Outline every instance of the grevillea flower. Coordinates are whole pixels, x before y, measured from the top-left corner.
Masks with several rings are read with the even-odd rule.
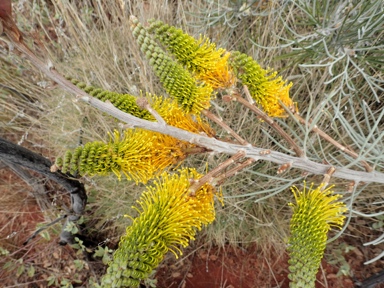
[[[195,73],[196,78],[203,81],[211,86],[215,89],[220,88],[229,88],[233,86],[236,80],[232,71],[228,64],[229,52],[222,48],[216,49],[215,43],[211,43],[207,38],[202,37],[198,40],[183,32],[182,30],[166,24],[161,21],[151,21],[151,25],[147,30],[154,33],[156,37],[179,62],[192,72]]]
[[[125,130],[122,138],[116,130],[108,143],[100,142],[101,141],[90,142],[82,146],[75,149],[74,152],[67,151],[63,159],[59,157],[54,165],[64,173],[68,171],[74,174],[87,175],[103,175],[113,172],[120,179],[122,173],[126,176],[128,180],[145,183],[150,179],[159,174],[167,167],[177,164],[185,158],[186,156],[183,150],[187,144],[167,135],[140,129]]]
[[[343,196],[337,194],[333,194],[331,187],[322,191],[323,184],[322,184],[313,190],[313,185],[307,190],[300,191],[295,187],[291,188],[296,200],[296,204],[289,204],[293,209],[293,215],[290,224],[291,235],[289,239],[288,251],[290,256],[289,265],[290,272],[289,277],[291,281],[290,287],[315,287],[316,274],[318,270],[326,247],[327,235],[328,232],[333,226],[340,229],[344,222],[345,216],[341,215],[348,210],[343,202],[337,200]]]
[[[118,249],[114,253],[113,258],[102,280],[102,287],[138,287],[141,280],[148,278],[151,273],[160,263],[167,252],[171,251],[177,257],[182,254],[180,246],[185,247],[189,245],[189,241],[193,239],[197,230],[201,230],[202,226],[210,223],[215,219],[214,200],[215,189],[207,183],[199,189],[194,196],[190,195],[189,189],[191,182],[202,177],[193,169],[184,169],[173,175],[165,173],[144,192],[138,201],[138,207],[133,207],[139,212],[139,216],[133,219],[133,224],[126,229],[126,234],[121,237]]]
[[[155,95],[147,95],[149,101],[152,108],[158,112],[160,116],[164,119],[166,123],[172,126],[194,133],[203,133],[209,136],[214,136],[215,134],[214,130],[211,128],[207,122],[203,121],[200,115],[187,114],[173,99],[160,97]]]
[[[296,109],[293,102],[289,96],[289,90],[292,85],[292,83],[287,84],[281,77],[276,77],[277,73],[270,70],[265,70],[251,57],[245,54],[236,51],[231,53],[230,60],[230,65],[234,68],[236,76],[242,81],[242,84],[247,86],[252,97],[256,102],[270,117],[283,117],[287,116],[283,107],[280,102],[289,108]]]
[[[194,77],[178,63],[172,60],[170,56],[154,41],[146,29],[138,22],[137,18],[131,16],[131,30],[139,45],[142,52],[144,53],[155,73],[159,78],[161,83],[168,94],[175,98],[181,107],[188,113],[192,113],[196,115],[200,114],[201,110],[210,108],[210,100],[213,94],[213,89],[211,86],[204,83],[198,83]]]
[[[213,129],[207,124],[209,123],[203,121],[199,115],[188,114],[179,106],[175,100],[158,96],[147,93],[146,96],[151,107],[164,119],[167,124],[194,133],[204,133],[209,136],[213,136],[215,134]],[[71,78],[71,82],[92,96],[97,98],[102,101],[108,101],[114,105],[115,107],[124,112],[139,118],[151,121],[155,121],[155,118],[145,109],[140,108],[136,103],[137,97],[129,94],[122,94],[93,87]]]

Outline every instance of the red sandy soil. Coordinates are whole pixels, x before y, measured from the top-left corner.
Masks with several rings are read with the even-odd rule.
[[[161,265],[157,273],[158,287],[165,288],[254,288],[258,287],[263,288],[267,288],[278,287],[285,288],[289,287],[288,272],[288,255],[285,253],[282,254],[271,248],[266,255],[254,245],[246,249],[228,246],[221,249],[214,247],[210,249],[203,248],[192,254],[188,257],[180,261],[175,260],[174,258]],[[316,287],[340,288],[338,287],[350,288],[355,287],[355,283],[351,277],[337,275],[339,268],[330,264],[323,260],[320,270],[317,275]],[[368,266],[364,265],[363,254],[357,248],[344,255],[351,268],[351,271],[358,280],[363,280],[384,268],[384,261],[378,261]],[[384,283],[376,286],[376,288],[384,288]]]
[[[230,288],[278,287],[285,288],[289,287],[288,272],[288,254],[278,254],[272,247],[267,256],[255,246],[245,249],[228,246],[221,249],[214,247],[209,250],[205,249],[201,249],[191,257],[184,261],[185,263],[177,265],[162,265],[160,270],[157,274],[158,278],[158,287],[167,288],[201,288],[205,287]],[[338,269],[323,261],[322,266],[322,271],[318,272],[316,287],[353,287],[353,281],[347,277],[336,277]]]
[[[85,263],[85,268],[80,274],[74,264],[73,260],[83,258],[77,256],[76,251],[69,246],[59,246],[57,237],[53,237],[51,241],[44,240],[39,234],[26,245],[22,245],[36,230],[36,224],[45,222],[44,216],[31,193],[32,189],[16,175],[6,168],[0,169],[0,247],[6,249],[11,253],[8,255],[0,255],[0,287],[20,287],[43,288],[47,287],[47,278],[53,275],[59,278],[74,279],[82,279],[86,284],[90,267]],[[36,270],[32,277],[28,277],[28,269],[32,264]],[[14,270],[5,269],[4,266],[7,263],[13,263]],[[16,276],[18,269],[22,264],[25,268],[19,276]],[[54,187],[47,183],[45,184],[48,194]],[[59,199],[65,194],[60,193],[56,193]],[[61,287],[54,284],[48,287]],[[17,263],[16,261],[22,259],[22,262]]]

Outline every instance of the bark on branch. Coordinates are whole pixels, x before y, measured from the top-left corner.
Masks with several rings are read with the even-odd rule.
[[[67,191],[70,193],[72,214],[67,217],[67,222],[63,225],[63,229],[60,238],[60,244],[64,245],[72,242],[72,235],[64,228],[68,225],[68,221],[75,221],[80,218],[84,211],[87,200],[87,196],[83,184],[78,181],[79,180],[72,179],[60,172],[51,172],[50,168],[52,165],[51,161],[44,157],[21,146],[13,143],[0,137],[0,159],[32,170],[37,172],[52,180],[60,185]]]
[[[112,104],[103,102],[91,96],[80,96],[79,99],[104,112],[126,123],[131,127],[136,127],[162,133],[206,148],[215,152],[233,155],[240,151],[245,151],[245,158],[251,158],[255,160],[263,160],[272,162],[280,165],[290,163],[292,168],[297,168],[307,172],[319,175],[324,175],[331,167],[335,167],[335,172],[331,176],[357,182],[369,182],[384,183],[384,173],[374,171],[370,172],[358,171],[346,168],[323,164],[312,161],[306,158],[298,157],[271,150],[268,154],[263,153],[266,148],[260,148],[249,145],[242,145],[225,142],[202,135],[195,134],[169,125],[160,125],[156,122],[144,120],[125,113],[114,107]]]

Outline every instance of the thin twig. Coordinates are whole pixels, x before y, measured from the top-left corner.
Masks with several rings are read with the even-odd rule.
[[[318,127],[317,125],[313,125],[312,129],[311,126],[312,122],[312,120],[310,119],[306,120],[301,117],[297,112],[292,113],[296,119],[303,125],[304,125],[309,128],[315,133],[317,134],[325,140],[332,144],[337,148],[342,151],[351,156],[355,159],[358,159],[359,155],[355,152],[352,150],[341,144],[319,128]],[[362,160],[360,162],[364,167],[367,172],[371,172],[374,170],[366,161]]]
[[[141,97],[136,100],[137,105],[142,109],[146,109],[147,111],[151,113],[158,122],[161,125],[165,125],[166,123],[164,119],[160,116],[158,112],[151,107],[148,101],[145,97]]]
[[[39,233],[45,230],[51,226],[55,224],[63,219],[64,219],[68,216],[67,215],[63,215],[58,218],[44,226],[35,231],[23,244],[24,246],[28,244],[30,240],[34,239]]]
[[[235,175],[248,166],[255,162],[255,159],[250,158],[240,163],[233,168],[216,177],[215,181],[217,182],[217,186],[219,186],[224,183],[225,180]]]
[[[214,180],[216,176],[229,166],[234,163],[241,158],[245,156],[245,155],[244,151],[239,151],[230,158],[226,160],[219,165],[208,173],[193,183],[191,185],[189,189],[191,197],[192,196],[194,196],[196,191],[200,189],[205,183],[213,183]]]
[[[69,92],[78,95],[88,96],[88,94],[83,91],[64,77],[53,68],[53,64],[49,61],[45,63],[37,57],[34,54],[25,44],[21,36],[15,31],[19,31],[17,28],[11,27],[10,28],[4,25],[4,32],[14,47],[26,56],[26,57],[33,65],[59,85],[64,89]]]
[[[223,128],[226,132],[233,136],[241,145],[245,145],[250,144],[240,136],[231,128],[225,123],[217,116],[208,110],[203,110],[202,113],[204,115],[209,119],[213,121]]]
[[[249,102],[245,99],[235,93],[234,94],[234,99],[252,111],[283,137],[289,144],[295,152],[298,157],[305,157],[305,155],[303,151],[289,135],[279,126],[277,122],[276,122],[257,107]],[[244,85],[244,91],[246,95],[246,97],[250,97],[250,94],[248,89],[246,85]]]
[[[325,175],[324,173],[324,177],[322,182],[323,184],[323,185],[321,189],[322,191],[325,190],[325,189],[328,185],[330,181],[330,179],[332,175],[335,171],[335,169],[332,165],[332,168],[331,166]]]

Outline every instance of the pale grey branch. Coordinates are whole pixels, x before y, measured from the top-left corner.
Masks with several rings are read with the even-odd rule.
[[[104,112],[126,123],[131,127],[135,127],[157,132],[171,136],[181,140],[189,142],[206,148],[219,153],[223,153],[233,155],[240,151],[245,151],[245,156],[257,160],[263,160],[272,162],[281,165],[286,163],[290,163],[292,168],[297,168],[315,174],[324,175],[332,165],[327,165],[315,162],[305,158],[296,157],[279,152],[271,150],[269,154],[262,153],[266,149],[256,147],[249,145],[244,146],[225,142],[202,135],[195,134],[169,125],[161,125],[157,122],[153,122],[141,119],[125,113],[114,107],[95,98],[88,96],[81,96],[79,99]],[[351,169],[340,167],[335,167],[336,170],[332,176],[357,182],[369,182],[384,183],[384,173],[374,171],[370,172],[356,171]]]

